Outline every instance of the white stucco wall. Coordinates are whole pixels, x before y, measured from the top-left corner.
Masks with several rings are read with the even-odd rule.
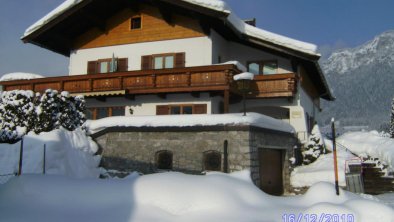
[[[122,45],[103,47],[88,49],[83,49],[72,51],[70,57],[69,74],[74,75],[87,74],[87,65],[88,61],[92,61],[100,59],[112,58],[112,55],[119,58],[128,58],[128,71],[137,70],[141,70],[141,57],[145,55],[168,53],[185,52],[186,67],[195,66],[212,65],[212,41],[207,37],[197,37],[199,38],[194,38],[171,40],[151,42],[139,43]]]
[[[166,99],[159,98],[157,95],[146,95],[136,96],[134,100],[130,100],[120,97],[109,98],[104,102],[99,101],[95,99],[88,99],[87,104],[87,108],[96,107],[125,106],[127,116],[130,115],[129,111],[130,107],[133,111],[133,115],[156,115],[156,106],[159,105],[184,104],[207,104],[207,114],[215,114],[219,113],[219,103],[222,99],[220,96],[216,97],[209,97],[209,93],[201,93],[199,98],[192,97],[190,94],[171,94],[167,95]]]

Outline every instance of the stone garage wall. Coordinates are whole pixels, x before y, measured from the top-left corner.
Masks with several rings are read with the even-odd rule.
[[[252,174],[252,178],[256,185],[259,185],[259,170],[258,149],[263,147],[268,148],[291,150],[295,141],[295,137],[291,134],[253,127],[247,126],[219,126],[215,127],[173,127],[159,128],[149,127],[137,128],[133,127],[121,128],[109,128],[93,135],[92,136],[99,145],[102,158],[101,164],[103,168],[127,172],[138,171],[145,174],[150,173],[159,172],[156,163],[156,153],[165,150],[173,151],[173,170],[187,173],[200,174],[204,172],[203,154],[207,151],[216,151],[222,153],[221,170],[225,172],[225,159],[227,159],[228,165],[228,172],[250,169]],[[226,140],[227,142],[228,156],[224,155],[224,146]]]

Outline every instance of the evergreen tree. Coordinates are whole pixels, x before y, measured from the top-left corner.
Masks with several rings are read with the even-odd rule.
[[[1,94],[0,115],[0,130],[1,128],[0,137],[0,141],[10,142],[14,141],[18,139],[32,129],[35,124],[36,116],[34,110],[34,95],[32,91],[20,91],[17,90],[13,91],[4,92]]]
[[[36,107],[37,120],[37,124],[36,124],[34,129],[35,133],[46,132],[48,132],[56,128],[60,125],[58,120],[59,120],[60,103],[60,99],[56,90],[47,89],[41,97],[39,97],[37,101],[38,103]]]
[[[83,98],[84,97],[77,96],[79,97],[74,97],[70,96],[68,92],[62,92],[60,96],[60,108],[59,119],[60,125],[66,129],[71,131],[82,125],[85,121],[84,112],[85,106],[85,102]]]
[[[322,136],[318,125],[316,124],[313,128],[307,144],[303,152],[302,151],[303,159],[303,164],[307,165],[315,161],[321,154],[325,153],[324,144],[324,140]]]
[[[394,97],[392,101],[391,112],[391,119],[390,126],[390,130],[389,135],[390,133],[391,138],[394,138]]]

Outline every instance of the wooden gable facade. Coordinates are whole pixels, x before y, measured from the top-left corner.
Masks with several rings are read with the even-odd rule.
[[[138,7],[133,9],[129,8],[123,10],[109,18],[105,23],[104,30],[97,27],[93,27],[75,39],[73,45],[73,49],[83,49],[136,43],[189,38],[206,36],[198,20],[193,18],[174,13],[170,14],[160,9],[160,8],[145,4],[142,4]],[[132,23],[135,18],[140,18],[140,28],[133,28]]]

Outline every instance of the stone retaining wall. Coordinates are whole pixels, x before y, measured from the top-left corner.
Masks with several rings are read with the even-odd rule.
[[[145,174],[161,171],[156,168],[156,153],[163,150],[168,150],[173,152],[173,170],[194,174],[202,174],[204,171],[203,154],[207,151],[216,151],[222,153],[222,171],[226,170],[224,164],[226,157],[228,162],[228,171],[232,172],[250,168],[252,178],[255,184],[259,186],[260,182],[258,151],[259,148],[269,148],[286,150],[284,160],[283,174],[285,191],[289,183],[288,160],[296,140],[292,134],[282,133],[260,128],[246,126],[228,127],[222,127],[160,128],[109,128],[92,136],[100,147],[102,158],[102,168],[124,171],[138,171]],[[224,154],[224,144],[227,140],[228,153],[227,158]]]

